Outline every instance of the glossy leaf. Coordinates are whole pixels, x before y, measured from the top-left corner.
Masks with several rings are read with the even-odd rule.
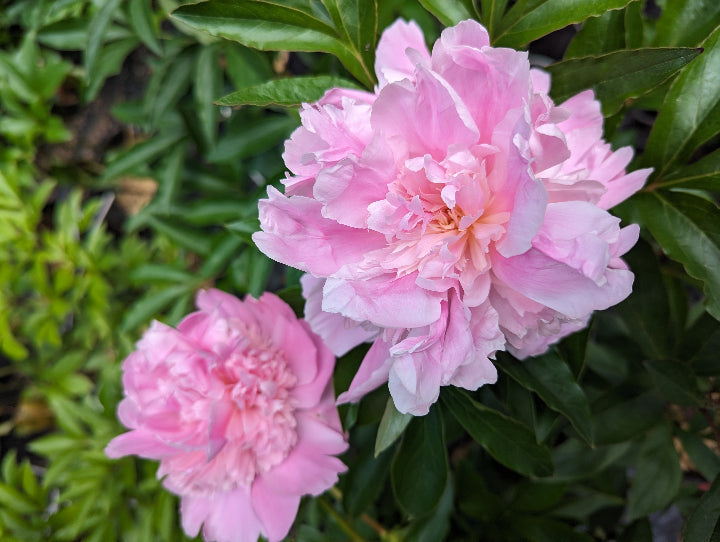
[[[679,459],[673,444],[672,433],[669,425],[663,424],[647,435],[639,451],[637,462],[637,468],[629,494],[627,513],[629,521],[636,520],[668,505],[676,495],[682,480],[682,471],[679,463]]]
[[[279,3],[266,0],[247,0],[240,2],[229,0],[211,0],[206,2],[181,6],[173,12],[173,17],[192,27],[219,37],[230,39],[251,47],[263,50],[317,51],[331,53],[338,57],[350,72],[369,88],[375,83],[372,66],[366,63],[362,51],[358,50],[356,44],[348,41],[347,28],[337,29],[328,14],[309,5],[296,2]],[[358,1],[354,3],[357,10],[365,11]],[[366,0],[373,5],[375,0]]]
[[[444,387],[441,394],[441,400],[464,428],[492,457],[505,466],[522,474],[533,476],[549,476],[552,472],[552,465],[549,450],[537,442],[535,436],[527,427],[497,411],[473,400],[465,392],[453,387]]]
[[[510,530],[517,535],[519,535],[521,540],[531,540],[534,542],[593,542],[594,538],[585,533],[579,532],[568,525],[557,520],[548,517],[526,516],[514,516],[510,521]]]
[[[664,401],[653,392],[647,392],[631,398],[626,398],[624,393],[617,397],[612,398],[616,400],[609,406],[598,411],[593,411],[595,426],[595,443],[600,444],[608,444],[621,442],[630,439],[657,424],[664,409]]]
[[[599,17],[591,18],[584,22],[578,33],[574,36],[567,49],[563,58],[566,59],[605,54],[625,48],[625,12],[620,10],[611,10]]]
[[[463,20],[475,18],[476,14],[472,0],[420,0],[421,5],[435,16],[444,26],[452,26]]]
[[[593,433],[589,402],[583,390],[577,383],[569,367],[557,353],[551,351],[544,355],[533,358],[525,362],[519,361],[506,355],[498,354],[497,364],[501,369],[526,388],[536,392],[549,407],[567,417],[583,439],[591,445],[593,441]]]
[[[699,45],[720,23],[720,3],[706,0],[684,0],[683,2],[671,1],[664,3],[661,15],[657,22],[656,32],[653,45],[660,46],[692,46]]]
[[[480,0],[479,4],[481,9],[481,20],[487,29],[490,36],[491,41],[494,41],[497,26],[505,12],[509,0]]]
[[[393,490],[399,505],[410,515],[418,517],[428,514],[439,502],[445,490],[448,474],[448,463],[443,432],[443,423],[439,407],[435,405],[426,416],[413,418],[394,457],[391,469]]]
[[[374,456],[368,447],[364,447],[363,454],[361,458],[353,463],[346,476],[343,494],[343,504],[348,513],[352,516],[357,516],[364,513],[383,491],[387,477],[390,471],[392,456],[390,452]]]
[[[661,178],[677,164],[685,162],[696,148],[720,130],[720,26],[703,43],[704,53],[681,73],[671,87],[650,134],[642,162],[656,167],[655,176]]]
[[[402,434],[407,426],[414,417],[410,414],[402,414],[396,409],[392,398],[389,398],[379,425],[376,437],[374,455],[376,457],[393,444]]]
[[[715,542],[720,536],[720,476],[714,480],[709,490],[702,497],[686,523],[683,532],[683,540],[690,542]]]
[[[606,116],[617,112],[627,100],[638,97],[659,85],[700,54],[700,50],[691,48],[648,48],[646,49],[617,51],[598,56],[574,58],[553,64],[546,68],[552,77],[551,94],[556,102],[561,102],[587,88],[594,89],[597,99],[601,102],[603,112]]]
[[[707,309],[715,318],[720,319],[720,275],[717,271],[717,263],[720,259],[720,210],[716,204],[702,197],[688,193],[655,191],[638,194],[635,203],[640,212],[644,224],[658,241],[667,255],[683,264],[688,274],[703,282]]]
[[[716,191],[720,190],[720,148],[689,165],[677,168],[658,179],[656,184],[660,187],[667,188],[683,188]]]
[[[609,10],[623,8],[632,0],[522,0],[515,3],[500,23],[498,33],[493,45],[518,48],[533,40],[574,23],[579,23],[590,17],[601,15]]]
[[[720,458],[709,446],[706,437],[705,439],[699,435],[680,430],[675,431],[682,444],[682,448],[687,455],[697,471],[708,481],[714,480],[720,473]],[[714,441],[710,441],[710,446],[714,445]]]
[[[621,458],[632,448],[633,444],[630,440],[613,445],[590,447],[579,439],[570,439],[553,449],[552,458],[555,470],[553,479],[560,481],[576,481],[590,478],[602,472]]]
[[[268,81],[257,85],[240,89],[217,100],[215,104],[228,106],[249,105],[260,106],[277,105],[290,107],[319,100],[327,90],[335,87],[348,88],[357,88],[356,84],[344,78],[333,76],[308,76],[304,77],[293,77]]]
[[[448,483],[438,504],[430,514],[411,523],[409,527],[404,533],[403,542],[436,542],[440,540],[445,540],[450,527],[450,520],[453,512],[454,496],[454,486],[452,478],[448,478]]]
[[[650,245],[641,239],[632,250],[627,254],[623,258],[635,274],[632,294],[615,308],[636,343],[640,346],[647,357],[653,359],[660,359],[668,357],[673,333],[668,316],[670,309],[668,296],[658,260]]]
[[[644,364],[650,373],[661,395],[671,402],[678,405],[685,406],[699,406],[703,404],[704,400],[698,386],[696,377],[687,365],[679,362],[678,361],[651,361]]]

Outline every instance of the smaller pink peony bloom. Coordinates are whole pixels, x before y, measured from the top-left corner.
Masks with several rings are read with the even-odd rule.
[[[123,364],[125,397],[118,407],[118,418],[131,430],[113,439],[106,448],[107,455],[114,458],[132,454],[161,461],[158,473],[167,489],[181,497],[182,526],[189,536],[196,536],[202,524],[204,538],[210,542],[255,542],[261,534],[271,542],[285,538],[294,520],[302,494],[318,495],[334,485],[345,466],[336,456],[348,449],[335,405],[331,378],[335,360],[333,354],[311,330],[306,322],[297,319],[291,309],[276,296],[266,293],[257,300],[249,297],[243,301],[215,289],[198,292],[197,303],[199,310],[187,316],[175,329],[155,321]]]

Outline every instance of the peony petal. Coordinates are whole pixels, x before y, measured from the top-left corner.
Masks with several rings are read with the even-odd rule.
[[[253,234],[253,240],[260,250],[277,261],[294,266],[319,276],[332,274],[345,264],[361,260],[366,252],[381,247],[385,240],[380,236],[367,231],[343,226],[333,221],[321,217],[322,203],[298,195],[288,199],[270,185],[268,192],[269,199],[259,201],[260,224],[264,231]]]
[[[393,279],[386,275],[364,280],[349,280],[329,278],[324,285],[322,309],[328,312],[338,313],[359,322],[367,321],[377,326],[394,327],[417,327],[429,324],[437,320],[440,315],[440,298],[438,294],[415,287],[415,277],[411,275]]]
[[[379,337],[373,344],[364,358],[360,366],[347,391],[339,395],[336,402],[340,404],[359,401],[363,396],[372,391],[387,381],[392,360],[389,351],[389,345],[381,339]]]
[[[406,50],[411,47],[423,58],[430,59],[430,55],[426,45],[422,31],[414,21],[406,22],[400,18],[384,31],[378,43],[376,54],[375,69],[380,89],[388,84],[405,79],[412,79],[416,63],[407,56]]]
[[[286,537],[296,517],[300,501],[300,496],[277,493],[269,488],[261,476],[253,484],[251,490],[253,508],[263,527],[262,532],[270,542],[278,542]]]

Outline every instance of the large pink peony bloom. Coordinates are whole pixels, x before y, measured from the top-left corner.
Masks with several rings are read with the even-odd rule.
[[[285,195],[271,187],[260,205],[261,232],[254,234],[255,243],[270,257],[310,273],[302,283],[308,300],[306,317],[338,354],[365,340],[375,340],[352,384],[339,401],[354,401],[386,381],[399,411],[424,415],[445,384],[474,389],[497,378],[491,359],[497,350],[506,348],[521,358],[541,353],[560,338],[585,326],[592,312],[616,304],[630,294],[633,276],[620,257],[636,243],[638,226],[619,227],[619,221],[605,210],[639,190],[650,170],[625,173],[633,151],[627,147],[614,152],[602,138],[603,116],[591,90],[581,93],[557,107],[548,96],[549,76],[530,68],[526,52],[491,47],[484,27],[470,20],[445,30],[429,54],[418,26],[400,20],[385,31],[378,46],[376,68],[379,84],[374,93],[332,89],[317,103],[302,107],[302,124],[286,143],[285,161],[292,174],[285,181]]]
[[[335,406],[331,378],[335,358],[304,321],[298,320],[290,308],[277,297],[267,293],[257,300],[248,297],[244,302],[217,290],[201,291],[196,298],[200,310],[189,315],[174,329],[155,321],[125,362],[123,380],[126,396],[118,407],[118,417],[131,431],[114,438],[105,449],[110,458],[133,454],[161,461],[157,476],[164,477],[164,486],[181,497],[182,526],[189,536],[196,536],[202,523],[205,540],[223,542],[255,542],[261,534],[271,542],[282,540],[292,526],[302,494],[318,495],[333,485],[345,467],[334,455],[344,452],[347,447]]]

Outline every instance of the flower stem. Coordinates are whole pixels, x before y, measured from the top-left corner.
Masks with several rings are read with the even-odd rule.
[[[357,532],[353,526],[340,514],[335,509],[324,497],[320,496],[316,498],[320,504],[335,520],[346,534],[348,534],[353,542],[367,542],[365,538]]]

